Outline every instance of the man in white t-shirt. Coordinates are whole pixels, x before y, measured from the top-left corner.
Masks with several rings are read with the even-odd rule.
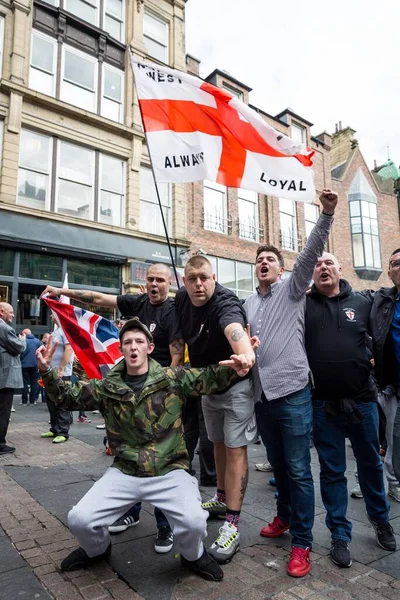
[[[57,369],[58,376],[67,382],[71,379],[74,356],[73,350],[62,329],[55,323],[56,328],[52,335],[52,342],[57,344],[51,363],[51,366]],[[48,401],[48,407],[50,415],[50,430],[41,434],[41,438],[52,438],[52,442],[57,444],[66,442],[69,436],[69,429],[72,422],[72,413],[68,411],[56,407],[52,402]],[[52,321],[54,322],[53,316]]]

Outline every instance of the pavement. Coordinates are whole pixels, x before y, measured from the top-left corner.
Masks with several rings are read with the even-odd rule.
[[[400,504],[391,498],[391,523],[395,531],[399,550],[391,553],[379,548],[367,518],[363,499],[349,499],[348,516],[353,521],[353,541],[350,547],[353,559],[351,569],[339,569],[329,558],[330,536],[324,522],[325,513],[318,487],[318,463],[316,452],[312,449],[312,463],[316,486],[316,505],[311,574],[296,580],[287,576],[286,569],[291,537],[288,533],[275,540],[260,538],[259,531],[275,514],[274,488],[267,483],[271,474],[254,471],[254,463],[266,461],[263,446],[249,446],[250,479],[241,515],[241,550],[228,565],[224,566],[225,579],[219,583],[205,581],[181,568],[176,549],[162,556],[153,552],[156,527],[151,507],[144,503],[139,524],[112,538],[113,548],[109,561],[84,570],[67,573],[60,572],[59,563],[78,544],[66,526],[68,511],[104,472],[113,460],[104,453],[103,441],[104,431],[95,429],[102,421],[100,415],[90,415],[92,424],[76,424],[77,412],[70,431],[71,437],[65,444],[57,445],[39,437],[48,427],[47,405],[19,406],[19,397],[15,395],[14,412],[6,441],[17,448],[16,454],[0,457],[0,600],[140,600],[193,600],[205,597],[209,600],[297,600],[301,599],[318,600],[376,600],[400,598]],[[349,489],[354,485],[354,459],[351,448],[347,448]],[[207,546],[211,545],[217,534],[221,521],[209,521]],[[205,499],[215,492],[210,488],[200,488]],[[197,456],[194,467],[198,470]]]

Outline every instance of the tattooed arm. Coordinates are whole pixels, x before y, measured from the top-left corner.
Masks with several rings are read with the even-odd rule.
[[[63,295],[65,296],[87,304],[92,304],[97,306],[113,308],[117,308],[117,296],[93,291],[83,290],[77,290],[62,288],[56,288],[51,286],[47,286],[40,296],[42,297],[47,294],[52,297]]]
[[[169,346],[171,358],[171,369],[178,366],[182,366],[184,362],[184,343],[183,339],[174,339]]]
[[[253,365],[255,361],[255,356],[250,339],[246,331],[240,323],[231,323],[225,328],[224,333],[229,342],[233,352],[237,359],[240,359],[242,363],[243,369],[250,369]],[[225,361],[224,364],[228,364]]]

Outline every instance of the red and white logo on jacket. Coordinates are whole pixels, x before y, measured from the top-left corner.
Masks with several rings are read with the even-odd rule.
[[[356,320],[355,317],[355,309],[351,308],[345,308],[343,309],[347,317],[347,320],[351,322],[353,322]]]

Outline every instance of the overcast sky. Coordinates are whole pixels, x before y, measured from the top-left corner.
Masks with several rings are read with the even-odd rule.
[[[205,77],[216,68],[228,71],[232,76],[253,88],[249,98],[251,103],[274,116],[287,107],[314,124],[311,134],[316,135],[323,131],[334,132],[335,123],[342,121],[342,127],[350,126],[357,131],[355,135],[368,165],[372,168],[374,159],[380,164],[387,160],[389,146],[391,159],[399,166],[400,160],[400,1],[394,0],[188,0],[186,7],[186,51],[201,60],[200,76]]]

